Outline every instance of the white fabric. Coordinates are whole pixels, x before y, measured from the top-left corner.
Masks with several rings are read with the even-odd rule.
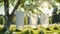
[[[30,15],[31,20],[30,24],[32,28],[37,28],[37,14],[31,14],[31,17]]]
[[[41,17],[41,23],[42,27],[43,27],[47,28],[49,24],[49,18],[48,14],[42,14]]]
[[[24,27],[24,14],[25,13],[16,11],[15,13],[16,17],[16,28],[20,30],[21,29]]]

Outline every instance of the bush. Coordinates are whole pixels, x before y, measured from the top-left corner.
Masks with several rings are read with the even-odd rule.
[[[40,33],[38,34],[44,34],[43,30],[42,30],[38,32]]]
[[[54,30],[60,30],[56,27],[54,27]]]
[[[24,21],[24,25],[27,25],[28,24],[28,20],[27,16],[25,16]]]
[[[50,31],[50,28],[46,28],[46,30]]]
[[[4,17],[2,16],[0,16],[0,24],[4,24]]]
[[[32,30],[31,33],[32,34],[34,34]]]
[[[28,30],[23,33],[25,34],[29,34],[29,30]]]

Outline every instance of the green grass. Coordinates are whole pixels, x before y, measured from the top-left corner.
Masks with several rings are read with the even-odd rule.
[[[49,29],[47,29],[39,25],[38,25],[38,28],[37,29],[31,28],[29,25],[26,25],[24,26],[24,29],[21,30],[21,31],[16,31],[16,25],[12,25],[10,26],[10,31],[17,34],[28,34],[29,33],[29,34],[39,34],[41,30],[43,30],[44,34],[53,34],[55,31],[57,34],[60,34],[60,26],[57,25],[56,26],[50,26],[48,27]],[[3,25],[0,25],[0,32],[3,29]],[[56,27],[58,28],[58,30],[56,29],[56,30],[54,29]],[[49,30],[50,29],[50,30]],[[0,33],[1,33],[1,32]]]

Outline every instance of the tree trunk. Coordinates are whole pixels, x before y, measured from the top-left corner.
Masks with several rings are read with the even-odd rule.
[[[20,3],[21,0],[18,0],[18,1],[15,6],[11,14],[11,17],[13,17],[14,13],[17,9],[19,7]]]
[[[12,23],[12,19],[14,16],[15,9],[16,11],[17,9],[18,8],[20,4],[20,0],[18,0],[18,1],[13,10],[11,15],[9,15],[9,0],[4,0],[4,5],[5,17],[5,22],[3,30],[4,34],[9,27],[10,29],[10,24]]]
[[[5,22],[3,30],[3,32],[4,34],[9,27],[10,29],[10,25],[12,22],[12,20],[14,16],[14,13],[22,2],[20,1],[22,0],[18,0],[18,1],[13,10],[10,16],[9,13],[9,0],[4,0],[4,5],[5,17]]]
[[[8,22],[9,10],[9,0],[4,0],[4,5],[5,17],[5,22],[3,30],[5,32],[7,30],[8,26],[7,24]]]

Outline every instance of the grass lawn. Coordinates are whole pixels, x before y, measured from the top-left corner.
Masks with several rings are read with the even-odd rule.
[[[60,34],[60,26],[56,25],[57,26],[49,26],[49,28],[45,28],[40,25],[39,24],[37,29],[32,28],[28,25],[26,25],[23,27],[25,28],[20,31],[16,31],[16,25],[12,25],[10,26],[10,30],[12,33],[19,34],[40,34],[43,29],[44,34],[54,34],[54,33],[56,34]],[[2,25],[0,25],[0,31],[2,30],[4,26]],[[0,32],[0,33],[1,34],[3,33]]]

